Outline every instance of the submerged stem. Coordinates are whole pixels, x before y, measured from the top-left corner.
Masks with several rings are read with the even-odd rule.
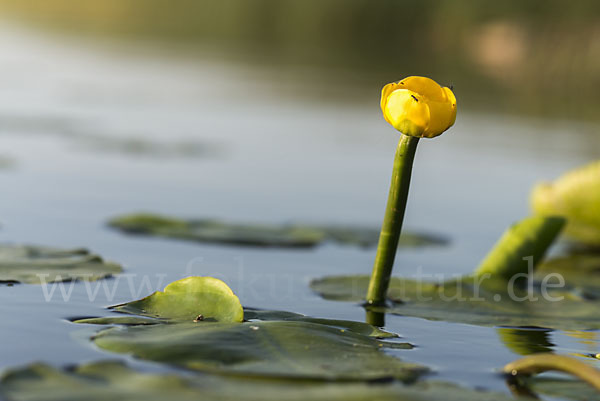
[[[419,138],[405,135],[401,135],[395,157],[391,184],[383,223],[380,234],[376,256],[367,295],[367,302],[371,304],[384,304],[388,288],[403,221],[408,195],[413,162]]]

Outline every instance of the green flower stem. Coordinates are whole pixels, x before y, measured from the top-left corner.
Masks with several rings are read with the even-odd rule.
[[[390,280],[406,207],[410,183],[413,162],[419,138],[402,134],[396,152],[391,183],[384,220],[380,234],[377,252],[367,294],[367,303],[379,305],[385,302],[387,292]]]
[[[567,373],[575,376],[593,386],[596,390],[600,391],[600,372],[591,366],[579,361],[572,357],[550,354],[535,354],[537,355],[528,356],[508,364],[504,368],[504,372],[513,376],[518,376],[522,375],[526,376],[541,373],[548,371],[557,371]]]

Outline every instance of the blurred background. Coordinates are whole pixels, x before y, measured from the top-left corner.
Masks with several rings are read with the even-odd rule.
[[[567,4],[560,0],[503,1],[492,4],[470,0],[435,0],[413,1],[391,0],[180,0],[169,2],[162,0],[114,0],[92,1],[55,0],[0,0],[0,11],[5,19],[54,35],[61,34],[89,40],[136,41],[138,46],[163,51],[163,58],[184,57],[198,61],[217,60],[254,70],[265,77],[273,87],[288,96],[326,99],[331,101],[372,102],[376,88],[389,81],[416,74],[435,77],[440,82],[456,86],[462,107],[474,110],[577,119],[598,120],[600,72],[600,4],[593,0],[580,0]]]

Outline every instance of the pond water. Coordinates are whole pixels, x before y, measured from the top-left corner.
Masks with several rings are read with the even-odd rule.
[[[125,275],[95,283],[65,283],[63,289],[71,295],[64,299],[59,286],[50,298],[39,285],[0,286],[0,369],[41,360],[59,366],[100,359],[128,358],[100,351],[84,337],[88,333],[65,319],[73,316],[104,316],[106,307],[147,294],[187,275],[211,275],[227,281],[245,306],[293,311],[319,317],[364,320],[364,310],[358,305],[323,300],[309,290],[309,280],[328,275],[370,273],[375,251],[331,244],[308,250],[279,250],[178,242],[173,240],[125,236],[106,227],[108,218],[124,213],[147,211],[186,217],[213,217],[231,221],[340,223],[378,226],[382,218],[398,134],[382,120],[378,106],[379,88],[374,88],[371,102],[329,102],[318,100],[323,88],[318,84],[302,87],[303,96],[294,96],[294,84],[274,71],[243,68],[200,58],[166,57],[134,46],[97,43],[10,28],[0,33],[0,155],[13,163],[1,169],[0,242],[88,248],[125,266]],[[471,272],[506,227],[529,213],[528,196],[533,184],[600,157],[598,127],[564,121],[519,119],[500,115],[482,115],[460,110],[456,125],[439,139],[422,141],[418,150],[405,226],[409,229],[443,234],[451,240],[450,246],[400,250],[394,274],[409,276],[419,271],[450,276]],[[502,343],[496,329],[389,315],[385,327],[418,347],[401,353],[402,358],[432,366],[436,377],[474,387],[508,391],[497,369],[519,356]],[[549,332],[550,348],[567,353],[600,353],[596,333]],[[132,365],[158,370],[157,365],[129,360]],[[340,100],[348,94],[339,88]]]

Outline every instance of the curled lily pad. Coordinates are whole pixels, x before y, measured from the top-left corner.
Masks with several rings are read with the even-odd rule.
[[[502,394],[462,388],[451,384],[438,382],[427,382],[405,385],[397,382],[377,383],[337,383],[278,380],[258,380],[208,375],[192,377],[139,373],[118,362],[107,361],[77,366],[66,371],[43,364],[35,364],[6,372],[0,380],[0,396],[9,401],[37,400],[42,401],[96,400],[161,401],[167,400],[180,401],[213,400],[218,401],[356,401],[368,400],[389,401],[508,401],[516,399]]]
[[[244,317],[243,309],[238,298],[233,292],[223,281],[210,277],[189,277],[174,282],[165,287],[163,291],[159,291],[139,300],[111,307],[115,311],[142,316],[154,317],[178,321],[190,321],[198,320],[228,322],[242,322]]]
[[[480,280],[473,276],[440,283],[418,281],[393,277],[387,294],[391,304],[383,310],[395,314],[471,324],[491,326],[535,326],[560,329],[600,329],[600,300],[582,297],[579,291],[574,291],[567,287],[549,289],[544,295],[537,284],[529,291],[516,285],[512,286],[503,279],[494,279]],[[366,295],[370,276],[338,276],[314,280],[311,284],[311,289],[326,299],[357,302],[363,301]],[[534,277],[535,281],[543,280],[543,276]]]
[[[113,327],[102,331],[93,337],[94,343],[104,350],[129,354],[142,359],[175,365],[195,370],[229,375],[289,378],[317,380],[369,380],[385,378],[393,378],[404,381],[412,381],[426,371],[424,367],[397,359],[382,352],[386,344],[374,338],[328,325],[301,321],[259,321],[244,323],[185,323],[138,326]]]
[[[91,253],[84,249],[75,249],[67,250],[33,246],[9,245],[0,245],[0,282],[36,284],[78,280],[93,281],[111,276],[122,271],[121,265],[110,262],[106,262],[99,256]]]
[[[539,214],[550,214],[563,216],[568,219],[566,233],[572,238],[585,244],[596,246],[600,245],[600,160],[569,172],[562,176],[552,183],[540,183],[533,189],[531,200],[533,210]]]
[[[504,234],[481,263],[474,274],[481,276],[488,274],[493,277],[510,280],[514,275],[528,271],[530,263],[532,268],[542,260],[546,252],[560,233],[566,221],[560,217],[552,217],[534,216],[522,220],[510,227]]]
[[[135,214],[115,218],[110,221],[109,225],[124,232],[132,234],[157,236],[182,239],[200,242],[206,242],[252,246],[287,247],[313,247],[328,241],[343,244],[367,247],[377,245],[379,230],[370,228],[346,226],[326,226],[299,224],[268,225],[229,223],[213,220],[186,220],[150,214]],[[443,238],[433,235],[421,234],[404,234],[400,241],[400,246],[444,245],[447,241]]]

